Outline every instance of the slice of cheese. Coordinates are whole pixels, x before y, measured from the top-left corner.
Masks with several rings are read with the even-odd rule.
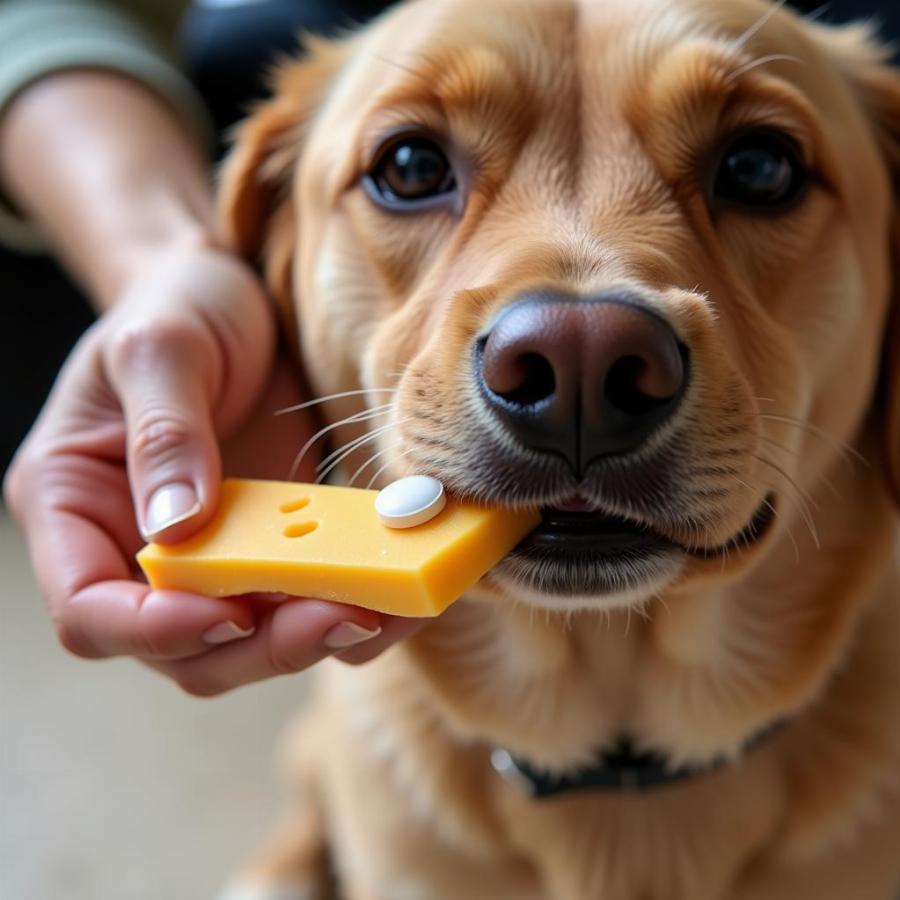
[[[435,616],[457,599],[531,531],[541,520],[538,511],[513,511],[448,501],[444,510],[428,523],[404,530],[391,529],[381,522],[373,505],[378,492],[351,488],[281,482],[229,479],[222,484],[219,507],[213,519],[195,536],[175,546],[149,544],[136,556],[152,587],[220,597],[254,592],[276,592],[346,603],[400,616],[419,617]]]

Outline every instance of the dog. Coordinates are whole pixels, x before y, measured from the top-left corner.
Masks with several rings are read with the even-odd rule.
[[[414,637],[364,667],[325,663],[313,706],[285,746],[294,789],[291,811],[268,847],[242,873],[231,897],[411,900],[895,900],[900,883],[900,574],[896,557],[900,495],[900,380],[897,213],[900,166],[900,75],[866,26],[827,27],[760,0],[413,0],[339,41],[313,41],[306,57],[279,66],[272,95],[241,125],[220,181],[221,217],[232,246],[260,267],[321,407],[347,453],[345,472],[377,484],[409,473],[433,474],[458,496],[509,508],[540,507],[543,524],[460,601]]]

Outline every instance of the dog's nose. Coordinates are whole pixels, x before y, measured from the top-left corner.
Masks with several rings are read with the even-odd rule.
[[[585,299],[556,294],[537,294],[521,298],[504,309],[478,344],[481,390],[488,403],[515,436],[532,449],[562,455],[578,475],[597,457],[628,453],[638,448],[676,409],[685,388],[688,354],[670,325],[636,299],[609,294]]]

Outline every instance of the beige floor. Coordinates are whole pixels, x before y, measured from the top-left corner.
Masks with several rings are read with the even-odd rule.
[[[67,656],[55,642],[33,584],[20,539],[0,507],[0,900],[203,900],[213,897],[221,880],[274,819],[278,801],[277,785],[270,762],[277,733],[303,697],[304,678],[283,679],[210,701],[188,698],[157,676],[128,661],[86,662]]]

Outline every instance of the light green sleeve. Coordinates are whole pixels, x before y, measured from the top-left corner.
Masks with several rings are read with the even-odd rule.
[[[107,69],[129,75],[146,85],[167,100],[198,137],[198,141],[209,141],[210,127],[202,102],[187,79],[179,70],[166,50],[172,42],[172,29],[185,2],[105,3],[94,0],[0,0],[0,117],[16,95],[31,82],[53,71],[77,68]],[[36,225],[22,217],[0,196],[0,243],[21,250],[45,251],[47,245]]]

